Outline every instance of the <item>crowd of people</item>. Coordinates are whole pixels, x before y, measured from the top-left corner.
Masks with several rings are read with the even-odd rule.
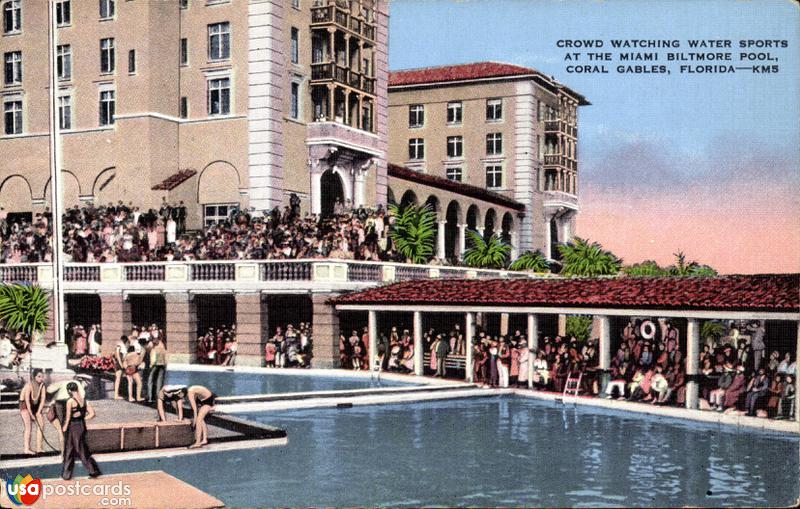
[[[684,347],[678,328],[667,319],[636,319],[629,322],[621,332],[605,383],[599,365],[599,340],[591,337],[581,342],[574,336],[545,336],[539,341],[537,350],[530,349],[525,335],[519,329],[508,335],[492,335],[479,328],[472,342],[473,380],[488,387],[526,387],[530,384],[537,389],[563,393],[569,379],[578,388],[578,394],[640,402],[656,405],[684,405],[686,401],[686,377]],[[766,356],[764,323],[728,324],[726,332],[718,341],[708,337],[701,353],[699,383],[701,407],[762,417],[786,418],[794,414],[797,363],[790,352],[771,351]],[[452,366],[463,366],[466,344],[460,326],[456,323],[447,334],[430,329],[424,332],[422,340],[426,361],[422,372],[436,376],[448,376],[448,358],[461,361],[451,364],[451,375],[455,375]],[[382,370],[403,373],[415,372],[414,339],[409,330],[392,327],[389,333],[379,333],[376,356]],[[362,331],[342,332],[339,337],[340,364],[344,369],[369,370],[369,333],[366,327]],[[456,376],[464,376],[460,367]]]
[[[91,263],[102,262],[121,262],[264,259],[333,258],[379,261],[403,261],[394,249],[389,235],[390,219],[386,211],[380,207],[376,209],[337,207],[334,214],[324,217],[308,214],[301,216],[299,205],[296,201],[282,209],[277,207],[262,216],[252,216],[247,212],[234,209],[227,220],[206,225],[202,230],[186,232],[186,208],[182,203],[175,205],[164,202],[160,209],[141,210],[131,203],[120,203],[97,206],[91,203],[66,209],[63,215],[63,244],[66,261]],[[32,221],[7,221],[7,214],[0,213],[0,260],[5,263],[47,262],[52,260],[52,214],[47,211],[33,215]]]
[[[198,362],[204,364],[230,366],[234,366],[238,347],[236,325],[229,326],[209,327],[205,334],[198,336],[196,350]]]
[[[274,368],[293,367],[307,368],[311,366],[311,361],[313,357],[313,334],[311,323],[300,322],[296,329],[292,324],[288,324],[284,327],[277,327],[275,334],[268,339],[265,346],[265,353],[264,358],[266,367]]]

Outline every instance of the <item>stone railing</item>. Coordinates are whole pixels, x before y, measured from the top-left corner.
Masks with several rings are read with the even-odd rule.
[[[114,263],[66,263],[64,269],[64,280],[71,287],[91,289],[96,283],[105,287],[113,284],[153,287],[186,283],[239,283],[256,284],[263,282],[353,283],[358,285],[387,283],[428,278],[434,279],[441,278],[525,278],[542,276],[528,273],[500,270],[477,269],[466,267],[421,265],[385,262],[375,262],[332,259],[299,259],[295,260],[256,260]],[[44,286],[51,286],[53,278],[52,266],[48,264],[0,264],[0,281],[4,283],[38,283]]]

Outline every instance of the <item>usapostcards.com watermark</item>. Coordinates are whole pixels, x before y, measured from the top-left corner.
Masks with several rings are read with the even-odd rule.
[[[13,480],[6,481],[5,491],[9,500],[17,506],[25,506],[32,505],[40,499],[46,500],[50,497],[80,497],[82,501],[88,507],[89,497],[94,498],[98,507],[119,507],[132,506],[131,489],[130,485],[120,480],[112,484],[107,484],[96,481],[89,482],[78,480],[67,482],[60,482],[56,484],[45,484],[39,479],[35,479],[29,475],[23,476],[19,475]]]

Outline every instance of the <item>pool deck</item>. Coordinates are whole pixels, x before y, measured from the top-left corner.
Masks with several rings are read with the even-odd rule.
[[[108,507],[135,507],[139,509],[179,509],[183,508],[208,509],[224,507],[224,502],[162,471],[148,471],[104,476],[94,479],[83,477],[67,481],[60,479],[42,479],[42,485],[65,493],[43,495],[30,507],[42,509],[54,508],[63,509],[84,509]],[[86,494],[76,495],[68,495],[64,490],[78,486]],[[96,489],[99,493],[106,489],[107,495],[94,494]],[[125,487],[131,491],[126,495],[122,491]]]
[[[250,437],[234,428],[243,423],[240,419],[212,414],[207,420],[209,431],[209,444],[201,448],[189,449],[184,447],[102,453],[94,455],[98,462],[161,457],[202,454],[222,450],[249,449],[282,445],[288,443],[285,435],[276,438]],[[17,468],[55,464],[61,463],[61,455],[49,446],[47,442],[57,448],[59,444],[57,433],[54,426],[45,420],[45,442],[43,446],[46,452],[41,455],[31,456],[22,456],[22,421],[18,410],[0,410],[0,455],[4,468]],[[153,422],[157,420],[157,410],[151,407],[122,400],[110,400],[90,401],[98,416],[87,424],[110,424],[140,422]],[[246,426],[257,426],[267,431],[267,427],[248,422]],[[171,420],[177,418],[169,413],[166,419]],[[35,435],[33,441],[35,446]]]

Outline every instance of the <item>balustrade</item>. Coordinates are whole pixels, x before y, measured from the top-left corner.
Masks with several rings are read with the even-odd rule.
[[[371,281],[378,282],[382,280],[382,276],[383,270],[381,265],[375,264],[352,264],[348,264],[348,281],[360,281],[367,282]]]
[[[312,268],[310,262],[298,262],[288,261],[286,262],[275,262],[265,263],[261,265],[261,279],[264,281],[307,281],[311,280]]]
[[[71,282],[100,282],[100,265],[66,265],[64,268],[64,280]]]
[[[38,279],[38,269],[36,265],[2,265],[0,268],[0,280],[4,283],[15,283],[36,282]]]
[[[197,281],[231,281],[235,280],[235,265],[232,263],[215,263],[206,263],[192,264],[191,269],[191,279]]]

